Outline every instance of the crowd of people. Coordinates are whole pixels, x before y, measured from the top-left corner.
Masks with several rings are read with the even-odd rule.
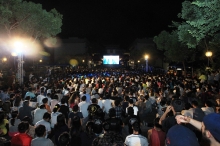
[[[8,85],[1,87],[0,100],[0,145],[25,146],[84,146],[151,146],[216,146],[220,145],[220,120],[219,71],[212,72],[213,78],[210,79],[210,73],[207,78],[199,77],[188,78],[167,74],[146,74],[142,72],[132,71],[121,69],[102,69],[91,72],[85,71],[65,70],[42,77],[36,78],[34,74],[30,74],[29,79],[23,86]],[[147,127],[147,131],[143,127]]]

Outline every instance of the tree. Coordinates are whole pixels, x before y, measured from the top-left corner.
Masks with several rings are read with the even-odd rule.
[[[185,65],[185,61],[189,60],[191,58],[189,58],[192,54],[193,51],[189,49],[188,48],[187,46],[179,42],[178,37],[177,31],[174,31],[170,33],[165,31],[162,31],[159,35],[154,37],[154,42],[155,42],[158,49],[164,51],[164,55],[165,55],[167,61],[182,62],[184,69],[185,70],[186,70]]]
[[[5,34],[10,38],[14,36],[28,37],[32,39],[33,41],[42,39],[46,39],[48,38],[54,41],[54,37],[61,32],[62,20],[62,15],[55,9],[53,9],[48,12],[46,10],[42,9],[42,5],[40,4],[36,4],[32,2],[29,2],[21,0],[0,0],[0,28],[1,34]]]
[[[208,43],[206,39],[208,37],[212,37],[217,33],[220,31],[220,0],[195,0],[191,2],[189,1],[184,1],[182,4],[182,10],[180,14],[179,13],[179,17],[183,19],[185,22],[178,26],[178,32],[179,40],[184,43],[190,48],[195,48],[201,41],[205,41],[207,45]]]

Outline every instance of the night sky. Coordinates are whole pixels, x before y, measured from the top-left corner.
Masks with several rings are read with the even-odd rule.
[[[105,44],[116,44],[124,46],[128,45],[137,38],[143,38],[152,37],[159,34],[163,30],[171,30],[167,26],[172,24],[172,20],[179,21],[177,14],[181,12],[182,2],[185,0],[117,0],[29,0],[37,3],[41,3],[44,9],[51,10],[49,9],[56,8],[63,16],[63,20],[62,33],[57,36],[62,37],[60,38],[73,37],[86,38],[93,42]]]

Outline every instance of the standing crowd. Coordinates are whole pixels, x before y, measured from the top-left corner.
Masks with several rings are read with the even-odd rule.
[[[0,145],[23,146],[118,146],[188,146],[216,146],[220,145],[220,118],[219,71],[208,73],[207,79],[204,73],[199,77],[186,78],[182,76],[177,76],[166,74],[145,74],[137,72],[121,70],[112,70],[105,74],[93,74],[89,76],[81,73],[70,71],[62,71],[54,75],[50,75],[45,79],[40,78],[36,79],[32,73],[30,76],[29,81],[22,86],[2,86],[0,94]]]

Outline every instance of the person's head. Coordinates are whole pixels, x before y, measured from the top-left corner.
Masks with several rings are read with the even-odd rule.
[[[130,97],[129,99],[129,96],[125,96],[125,101],[129,101]]]
[[[41,109],[45,109],[46,108],[44,104],[42,104],[38,107]]]
[[[211,101],[209,100],[208,99],[205,103],[205,106],[208,107],[212,107],[213,105]]]
[[[132,125],[132,128],[134,132],[139,132],[140,128],[140,126],[138,122],[134,122]]]
[[[60,105],[58,104],[56,104],[53,109],[54,114],[56,112],[57,112],[60,107]]]
[[[58,139],[59,144],[63,146],[67,146],[69,144],[70,140],[70,135],[66,132],[65,132],[61,134]]]
[[[108,132],[110,129],[110,123],[108,122],[103,122],[102,125],[104,132]]]
[[[128,107],[127,111],[128,115],[131,115],[129,116],[134,115],[134,111],[133,107]]]
[[[59,114],[57,117],[57,124],[55,125],[60,126],[61,126],[65,125],[66,121],[65,116],[63,114]]]
[[[26,96],[25,99],[25,100],[29,101],[31,99],[30,96]]]
[[[86,96],[82,96],[81,100],[82,98],[82,101],[86,101]]]
[[[56,93],[53,97],[53,99],[59,100],[57,99],[59,98],[57,94]]]
[[[120,100],[116,99],[118,100],[115,100],[114,104],[116,105],[114,106],[119,106],[120,104]]]
[[[199,144],[197,140],[197,138],[193,131],[188,128],[181,125],[176,125],[172,127],[169,130],[167,134],[166,141],[166,145],[169,146],[199,146]]]
[[[110,108],[109,111],[109,117],[111,118],[116,116],[116,110],[114,108]]]
[[[43,98],[42,101],[43,104],[47,104],[48,102],[48,98]]]
[[[74,105],[72,109],[73,111],[74,112],[78,112],[79,108],[77,104],[75,105]]]
[[[5,113],[2,111],[0,111],[0,125],[2,123],[5,118]]]
[[[154,121],[153,125],[154,123],[154,127],[162,129],[162,127],[159,123],[160,118],[155,118]]]
[[[134,102],[133,99],[130,98],[129,100],[129,104],[132,105],[133,105]]]
[[[171,104],[173,108],[173,109],[177,114],[177,112],[181,112],[184,108],[185,104],[184,103],[181,99],[176,99],[172,100]]]
[[[43,125],[38,125],[35,129],[35,133],[37,137],[44,137],[46,134],[46,127]]]
[[[220,114],[214,113],[212,113],[207,115],[203,118],[202,127],[202,132],[203,134],[206,138],[208,140],[212,143],[212,142],[216,142],[216,143],[220,144]]]
[[[97,103],[97,99],[95,98],[92,99],[92,104],[96,104]]]
[[[19,122],[18,129],[19,133],[27,133],[27,132],[29,129],[29,123],[27,122],[23,122],[23,120],[20,124]]]
[[[92,130],[93,126],[93,122],[89,121],[86,123],[86,132],[90,134],[92,133],[93,129]]]
[[[24,122],[28,122],[29,124],[31,120],[30,117],[26,116],[21,120]]]
[[[44,112],[43,119],[47,121],[48,121],[52,118],[51,117],[50,113],[46,112],[45,114]]]
[[[18,111],[12,111],[11,113],[11,117],[12,117],[10,121],[10,123],[13,127],[14,126],[15,118],[17,118],[18,114]]]
[[[66,102],[65,98],[62,98],[61,100],[61,104],[65,104]]]
[[[191,103],[191,104],[194,108],[197,107],[198,107],[198,102],[195,100],[194,99]]]

